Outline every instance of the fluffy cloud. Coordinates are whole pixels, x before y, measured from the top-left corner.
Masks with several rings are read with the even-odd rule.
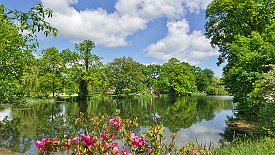
[[[118,0],[118,1],[115,7],[121,15],[122,14],[128,14],[130,15],[139,17],[147,20],[151,20],[155,18],[163,17],[174,18],[178,18],[183,15],[184,11],[183,1],[181,0]]]
[[[71,0],[57,0],[53,1],[47,0],[42,0],[42,3],[47,7],[52,9],[54,13],[52,18],[48,19],[50,23],[59,30],[59,35],[69,38],[73,41],[80,41],[86,39],[90,39],[94,41],[98,44],[104,45],[110,47],[123,46],[127,44],[126,38],[130,35],[141,29],[146,28],[147,21],[141,18],[132,16],[127,14],[120,15],[116,12],[112,13],[107,13],[106,10],[101,9],[91,10],[78,11],[69,5],[71,5],[78,2]]]
[[[76,10],[72,5],[78,3],[78,0],[42,0],[42,3],[48,8],[52,9],[54,13],[53,18],[49,19],[50,24],[59,30],[59,35],[69,38],[72,41],[81,41],[85,39],[90,39],[94,41],[98,44],[110,47],[124,46],[128,44],[127,38],[138,31],[146,28],[148,23],[154,19],[164,17],[171,19],[169,20],[181,19],[186,11],[195,11],[200,9],[204,9],[211,0],[129,0],[118,0],[115,6],[115,11],[112,13],[108,13],[107,11],[100,8],[92,10],[88,9],[80,11]]]
[[[201,9],[204,10],[206,9],[208,4],[209,4],[214,0],[183,0],[184,2],[185,7],[190,11],[193,12],[199,12]]]
[[[218,52],[212,48],[210,44],[210,40],[205,37],[201,31],[196,31],[196,30],[190,33],[189,26],[188,22],[187,21],[183,19],[183,20],[172,22],[168,22],[167,25],[168,29],[168,33],[167,36],[160,40],[156,43],[149,45],[146,50],[148,51],[147,55],[151,57],[158,58],[166,61],[171,58],[174,57],[182,61],[188,62],[193,65],[196,65],[200,63],[200,61],[210,57],[218,55]]]

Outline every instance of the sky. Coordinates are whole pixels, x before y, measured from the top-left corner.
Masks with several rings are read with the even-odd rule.
[[[39,51],[53,46],[61,51],[69,48],[73,50],[76,43],[89,39],[95,42],[96,48],[92,50],[92,53],[102,57],[102,62],[107,63],[118,57],[128,56],[143,64],[163,64],[173,57],[199,67],[203,69],[208,68],[213,70],[216,76],[222,76],[222,66],[218,67],[216,63],[219,54],[217,48],[213,49],[210,44],[210,40],[204,36],[205,11],[207,6],[213,0],[0,0],[0,3],[11,9],[15,9],[23,11],[27,11],[38,3],[42,3],[47,8],[53,9],[53,18],[46,19],[52,26],[58,29],[58,37],[48,37],[38,34],[38,39],[40,46]]]

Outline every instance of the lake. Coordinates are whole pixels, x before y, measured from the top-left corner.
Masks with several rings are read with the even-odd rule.
[[[6,124],[0,126],[0,129],[6,132],[5,136],[0,134],[0,148],[5,148],[14,152],[18,152],[28,154],[37,154],[37,150],[33,141],[44,135],[48,135],[49,132],[59,132],[55,131],[58,125],[54,120],[58,118],[58,116],[67,116],[73,118],[79,116],[79,112],[84,112],[89,115],[96,116],[104,114],[113,115],[116,109],[121,109],[121,117],[137,117],[142,128],[145,128],[151,124],[162,123],[165,129],[164,135],[168,136],[173,133],[177,133],[177,137],[175,141],[177,145],[181,145],[185,144],[189,141],[197,142],[209,145],[210,144],[216,145],[223,139],[223,135],[226,128],[226,120],[234,115],[234,105],[230,96],[205,96],[201,97],[185,97],[175,98],[171,97],[151,98],[127,99],[91,99],[86,102],[49,102],[41,100],[36,101],[28,106],[25,106],[21,108],[0,108],[0,120],[6,119]]]

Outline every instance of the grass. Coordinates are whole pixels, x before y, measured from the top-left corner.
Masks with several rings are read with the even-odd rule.
[[[242,142],[240,141],[236,141],[227,146],[222,147],[215,150],[214,153],[216,155],[275,155],[275,139],[267,137],[266,138],[262,138],[258,140],[253,141],[251,140],[246,140]]]

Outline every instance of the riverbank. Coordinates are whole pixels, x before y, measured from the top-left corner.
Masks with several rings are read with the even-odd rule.
[[[239,141],[237,140],[229,145],[221,148],[216,149],[214,152],[215,155],[274,155],[275,153],[275,139],[273,138],[266,137],[256,140],[249,140]]]

